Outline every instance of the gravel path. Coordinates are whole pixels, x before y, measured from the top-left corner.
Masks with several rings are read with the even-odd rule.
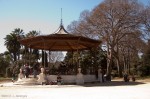
[[[38,85],[13,85],[13,83],[8,83],[0,84],[0,99],[150,99],[150,82],[127,82],[117,81],[113,81],[111,82],[99,83],[87,84],[79,86],[79,85]]]

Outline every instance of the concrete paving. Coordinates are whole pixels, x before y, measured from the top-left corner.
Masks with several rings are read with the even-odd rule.
[[[0,84],[0,99],[150,99],[150,82],[127,82],[117,81],[113,81],[111,82],[100,83],[96,83],[81,85],[13,85],[13,83],[6,83]]]

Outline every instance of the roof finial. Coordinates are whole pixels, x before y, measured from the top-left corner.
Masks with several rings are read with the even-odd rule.
[[[61,10],[61,27],[63,25],[62,18],[62,7]]]

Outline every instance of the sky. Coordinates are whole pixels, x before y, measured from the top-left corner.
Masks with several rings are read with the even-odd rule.
[[[96,6],[104,0],[0,0],[0,53],[2,53],[6,51],[6,46],[4,46],[4,42],[5,42],[4,38],[9,34],[16,28],[19,28],[24,30],[25,34],[32,30],[41,31],[41,34],[49,34],[53,33],[59,28],[61,17],[61,7],[62,9],[62,16],[64,27],[66,28],[72,21],[77,20],[78,20],[79,17],[81,12],[85,10],[90,10],[90,11]],[[138,0],[143,3],[146,4],[150,1],[148,0]]]

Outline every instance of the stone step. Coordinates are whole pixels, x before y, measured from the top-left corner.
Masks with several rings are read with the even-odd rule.
[[[34,85],[38,84],[37,79],[38,78],[21,78],[23,79],[19,79],[13,84],[18,85]]]

